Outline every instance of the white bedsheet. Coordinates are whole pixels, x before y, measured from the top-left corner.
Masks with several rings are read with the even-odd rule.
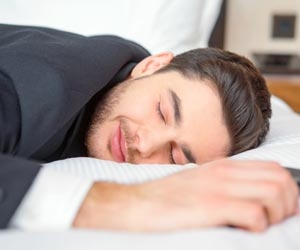
[[[187,231],[173,233],[151,234],[136,234],[102,231],[73,230],[65,232],[25,232],[4,232],[0,234],[0,239],[1,249],[10,250],[24,249],[32,250],[36,249],[51,250],[78,250],[87,249],[91,250],[108,249],[132,250],[139,249],[152,250],[156,249],[171,250],[177,250],[181,249],[190,250],[197,250],[201,249],[206,250],[280,250],[300,250],[300,217],[298,216],[287,220],[283,223],[277,226],[273,226],[269,230],[262,234],[256,234],[230,228],[223,228]]]

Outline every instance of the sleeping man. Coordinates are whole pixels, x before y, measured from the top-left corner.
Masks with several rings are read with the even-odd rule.
[[[230,225],[254,231],[260,231],[296,213],[298,190],[290,175],[280,166],[273,162],[228,160],[226,157],[258,146],[264,139],[268,131],[271,112],[270,97],[263,78],[248,59],[232,53],[215,49],[197,49],[175,56],[169,52],[152,55],[136,43],[112,36],[100,36],[88,37],[46,28],[0,25],[0,162],[0,228],[9,226],[16,213],[22,214],[22,204],[32,198],[36,192],[51,192],[51,187],[61,185],[59,195],[65,195],[65,204],[57,203],[51,204],[63,208],[67,217],[70,211],[66,208],[72,206],[72,211],[76,211],[68,226],[137,231],[155,231]],[[125,185],[97,181],[93,183],[81,182],[71,176],[52,177],[41,164],[47,162],[78,156],[89,156],[105,160],[138,164],[180,164],[197,163],[199,167],[183,171],[155,181],[132,185]],[[71,203],[66,197],[78,190]],[[49,218],[56,218],[49,204]]]

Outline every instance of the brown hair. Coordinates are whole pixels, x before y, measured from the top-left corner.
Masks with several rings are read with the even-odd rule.
[[[175,71],[190,79],[208,79],[214,83],[221,99],[221,103],[223,108],[224,119],[228,129],[231,141],[231,149],[228,155],[231,155],[256,147],[264,140],[269,128],[269,119],[271,115],[270,94],[268,90],[264,79],[260,73],[250,61],[246,58],[231,52],[213,48],[205,48],[203,49],[197,49],[186,52],[176,56],[171,63],[158,71],[156,73]]]

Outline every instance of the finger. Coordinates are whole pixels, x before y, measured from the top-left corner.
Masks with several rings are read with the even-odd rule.
[[[281,180],[284,174],[286,176],[287,171],[283,167],[278,164],[273,162],[261,161],[233,161],[228,160],[226,161],[221,161],[217,163],[219,164],[214,164],[214,167],[210,170],[216,172],[219,176],[239,179],[254,180],[260,179],[269,180]]]
[[[296,197],[296,199],[295,199],[291,202],[291,206],[290,211],[291,209],[291,215],[296,215],[300,208],[299,204],[300,206],[299,191],[300,191],[297,183],[295,182],[293,182],[292,186],[290,190],[291,190],[291,194],[295,196],[293,197]]]
[[[250,163],[249,161],[245,162],[240,161],[238,162],[234,162],[233,164],[229,164],[223,167],[223,173],[222,173],[224,177],[236,178],[237,179],[256,180],[260,179],[265,180],[280,180],[282,179],[282,175],[286,175],[285,169],[276,163],[264,162],[260,162],[254,161]]]
[[[266,229],[268,225],[268,219],[263,206],[256,202],[250,200],[236,199],[229,199],[223,206],[218,218],[220,223],[219,226],[229,225],[249,230],[255,232],[260,232]]]
[[[244,167],[260,168],[262,167],[269,168],[276,168],[281,167],[279,163],[274,161],[260,160],[238,160],[225,158],[220,160],[214,161],[215,163],[217,162],[219,163],[215,165],[231,166]]]
[[[290,215],[294,215],[297,210],[298,205],[299,189],[297,184],[292,177],[290,172],[283,168],[282,170],[281,179],[281,183],[284,188],[287,195],[287,214]]]
[[[282,189],[285,199],[284,206],[284,215],[290,215],[294,214],[297,209],[297,198],[299,195],[299,190],[296,184],[293,180],[290,174],[286,169],[275,163],[256,161],[254,162],[257,164],[251,165],[248,160],[247,162],[242,162],[242,164],[236,165],[229,164],[223,170],[223,177],[227,178],[231,180],[258,181],[258,180],[265,181],[269,181],[277,183],[278,189]],[[270,192],[276,194],[277,190]],[[251,190],[254,187],[250,186]]]
[[[278,223],[284,218],[290,215],[289,207],[290,199],[291,201],[290,195],[282,186],[277,183],[272,182],[268,181],[253,181],[237,180],[233,180],[235,181],[230,181],[225,184],[224,185],[223,189],[229,197],[254,201],[264,207],[266,211],[268,220],[270,224]]]

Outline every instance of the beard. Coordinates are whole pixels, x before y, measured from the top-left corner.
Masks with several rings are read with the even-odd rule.
[[[98,138],[99,143],[105,143],[100,141],[101,140],[102,130],[102,124],[110,119],[111,114],[114,113],[115,108],[119,105],[123,95],[127,92],[129,88],[137,79],[132,80],[127,80],[119,84],[110,90],[103,96],[97,101],[96,107],[92,115],[87,131],[85,138],[85,144],[87,148],[87,153],[89,157],[91,157],[106,160],[110,160],[105,157],[105,153],[95,149],[94,145],[92,142],[95,137],[100,138],[100,140]],[[127,150],[127,162],[135,163],[134,157],[135,153],[134,149],[129,146],[133,144],[133,136],[131,135],[128,123],[124,118],[120,118],[120,125],[123,132],[126,143],[128,147]],[[107,146],[106,144],[106,149],[111,147],[109,141]]]

